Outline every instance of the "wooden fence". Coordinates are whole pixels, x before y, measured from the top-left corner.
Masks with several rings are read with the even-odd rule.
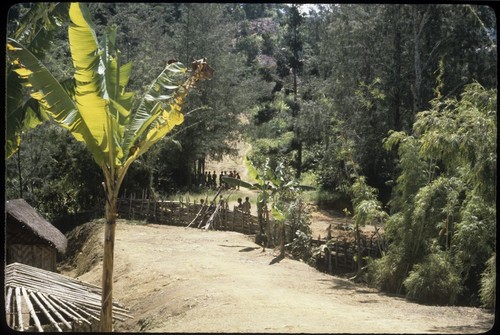
[[[118,203],[118,211],[119,217],[132,220],[143,220],[153,223],[198,228],[233,231],[249,235],[257,234],[259,230],[258,219],[254,215],[244,213],[238,210],[229,210],[227,203],[211,204],[192,202],[187,199],[179,199],[179,201],[128,198],[119,198]],[[327,245],[325,240],[313,240],[313,245],[321,247],[321,252],[317,261],[317,267],[329,273],[341,271],[355,271],[357,265],[355,261],[356,249],[355,243],[347,241],[341,236],[334,236]],[[378,232],[370,237],[361,235],[362,257],[369,256],[373,258],[379,258],[384,248],[381,244],[381,237]],[[277,225],[267,224],[269,217],[265,212],[263,225],[267,235],[271,237],[267,245],[278,245],[279,234]]]
[[[182,199],[178,201],[156,200],[144,198],[143,199],[121,198],[118,201],[118,211],[119,217],[132,220],[144,220],[152,223],[165,224],[179,226],[190,226],[196,228],[203,228],[211,217],[217,207]],[[226,204],[219,209],[210,226],[211,229],[220,230],[229,230],[251,235],[257,233],[259,229],[257,218],[251,214],[247,214],[237,210],[230,210]]]
[[[357,265],[355,261],[356,249],[355,243],[349,242],[345,239],[341,237],[333,237],[327,244],[325,240],[313,240],[313,244],[321,246],[321,250],[318,261],[317,267],[329,273],[332,273],[340,271],[355,271]],[[384,249],[383,241],[376,239],[375,234],[370,237],[364,235],[360,236],[362,261],[363,266],[366,265],[365,257],[376,258],[380,258]],[[381,238],[379,234],[377,238]]]

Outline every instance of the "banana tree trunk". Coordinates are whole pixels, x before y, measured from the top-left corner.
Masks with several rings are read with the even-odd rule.
[[[285,257],[285,253],[286,235],[285,226],[285,222],[282,222],[281,225],[280,229],[281,231],[280,251],[280,257],[284,258]]]
[[[117,210],[117,195],[112,191],[106,194],[107,203],[106,204],[106,219],[104,237],[104,250],[103,261],[102,284],[101,310],[100,323],[100,332],[112,332],[113,328],[112,317],[113,289],[114,247]]]
[[[356,232],[357,260],[357,271],[356,278],[357,278],[361,275],[362,271],[362,259],[361,246],[361,242],[359,225],[356,221]]]

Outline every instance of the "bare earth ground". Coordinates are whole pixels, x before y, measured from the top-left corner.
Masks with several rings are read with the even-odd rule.
[[[409,302],[401,297],[389,296],[341,278],[325,274],[303,263],[286,258],[278,262],[273,249],[264,251],[253,242],[253,238],[236,232],[213,231],[153,224],[143,225],[131,225],[119,219],[116,231],[114,278],[114,299],[128,307],[134,319],[115,323],[115,331],[138,332],[183,332],[308,333],[482,333],[492,328],[495,314],[478,308],[427,306]],[[87,226],[73,232],[74,240],[70,239],[68,246],[78,250],[81,243],[83,248],[77,258],[78,268],[67,268],[67,275],[81,274],[78,279],[101,286],[103,225],[94,224],[92,229]],[[249,179],[242,158],[251,146],[242,141],[235,145],[241,151],[238,157],[225,157],[222,162],[207,162],[206,171],[237,170],[244,181]],[[333,217],[327,211],[315,211],[312,216],[313,237],[326,236],[329,224],[343,223],[342,217]],[[249,190],[248,195],[256,195]]]
[[[115,331],[140,332],[188,332],[309,333],[479,333],[487,331],[493,326],[494,314],[478,308],[427,306],[409,302],[400,297],[389,296],[341,278],[324,274],[301,262],[288,259],[277,261],[273,250],[262,251],[249,236],[234,232],[214,231],[152,224],[144,225],[130,225],[119,219],[116,231],[114,283],[114,299],[128,307],[134,319],[115,323]],[[102,253],[102,225],[96,225],[80,257],[80,262],[98,260],[90,270],[77,278],[100,286],[102,263],[95,254]]]

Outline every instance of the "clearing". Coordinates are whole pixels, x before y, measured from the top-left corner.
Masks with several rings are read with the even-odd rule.
[[[255,237],[227,231],[207,231],[198,229],[154,224],[129,224],[134,222],[118,220],[116,232],[114,275],[114,299],[128,307],[134,319],[115,323],[115,331],[132,332],[181,332],[314,333],[479,333],[488,331],[494,325],[494,313],[483,309],[466,307],[428,306],[410,302],[401,297],[388,295],[342,278],[323,273],[301,262],[286,258],[279,260],[273,249],[264,251],[253,242]],[[69,233],[68,252],[70,264],[62,273],[100,286],[102,271],[103,220],[80,226]],[[235,144],[241,154],[234,157],[225,157],[222,162],[207,161],[206,171],[237,170],[244,181],[250,178],[242,159],[251,146],[243,142]],[[346,219],[325,211],[315,211],[312,215],[313,238],[326,235],[329,224],[342,224]],[[246,190],[248,195],[255,197],[255,191]]]
[[[466,307],[428,306],[410,302],[401,297],[387,295],[362,285],[320,272],[301,262],[285,258],[278,262],[274,250],[263,251],[250,237],[236,232],[213,231],[154,224],[134,225],[118,219],[116,234],[114,278],[114,299],[128,307],[134,319],[115,323],[115,331],[140,332],[177,332],[320,333],[481,333],[493,328],[494,314],[483,309]],[[103,226],[101,221],[78,227],[69,234],[69,245],[73,245],[74,258],[77,268],[67,268],[65,274],[100,286],[102,270],[102,250]],[[76,249],[77,241],[83,248],[80,254]]]

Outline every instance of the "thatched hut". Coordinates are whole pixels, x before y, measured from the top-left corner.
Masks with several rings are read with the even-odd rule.
[[[17,262],[50,271],[56,271],[56,267],[57,255],[65,253],[67,245],[67,239],[59,230],[46,220],[32,207],[23,199],[6,200],[5,212],[6,210],[6,260],[8,264]]]

